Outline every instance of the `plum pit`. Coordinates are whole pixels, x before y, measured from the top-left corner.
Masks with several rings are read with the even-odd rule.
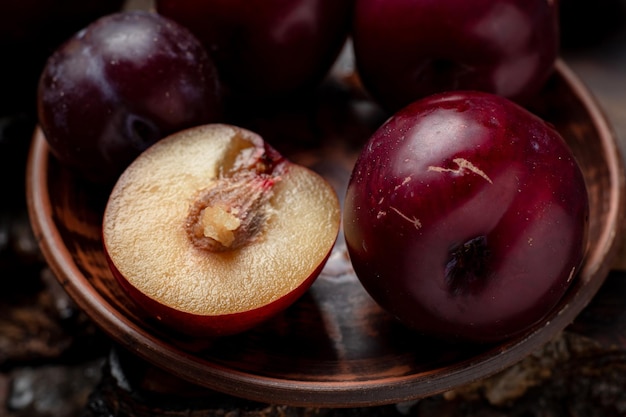
[[[269,216],[274,186],[280,177],[276,168],[280,158],[273,157],[262,147],[257,146],[248,139],[235,133],[219,170],[219,177],[208,187],[200,191],[191,205],[185,225],[189,238],[196,247],[211,252],[218,252],[234,250],[252,242],[260,233]]]
[[[270,201],[273,194],[273,186],[280,178],[272,175],[251,173],[247,174],[240,173],[231,177],[225,177],[218,179],[214,185],[201,191],[192,204],[185,225],[189,237],[194,245],[199,248],[211,252],[219,252],[237,249],[253,241],[260,233],[269,216]]]

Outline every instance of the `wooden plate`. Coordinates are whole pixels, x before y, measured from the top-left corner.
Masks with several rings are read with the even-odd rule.
[[[41,131],[35,131],[27,171],[27,196],[32,225],[46,259],[62,285],[80,307],[119,344],[160,368],[199,385],[252,400],[299,406],[341,407],[387,404],[429,396],[492,374],[522,359],[563,330],[589,302],[604,281],[618,249],[617,237],[622,231],[621,215],[624,208],[624,177],[622,160],[611,128],[588,90],[563,62],[559,62],[555,73],[531,109],[554,124],[570,144],[584,171],[591,202],[590,243],[582,270],[566,296],[544,322],[523,336],[498,345],[475,347],[449,345],[421,337],[403,327],[378,308],[361,287],[350,266],[341,235],[325,270],[308,293],[282,315],[249,332],[212,341],[189,340],[161,329],[148,317],[141,316],[110,274],[103,254],[100,234],[101,218],[108,191],[84,182],[62,166],[51,156]],[[259,117],[247,126],[256,129],[296,162],[307,164],[327,176],[342,197],[353,161],[362,143],[385,116],[351,82],[334,81],[303,108],[295,106],[272,118]]]

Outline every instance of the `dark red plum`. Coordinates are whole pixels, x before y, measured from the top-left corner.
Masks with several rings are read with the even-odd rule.
[[[462,341],[485,342],[501,340],[525,331],[542,320],[562,297],[576,276],[586,249],[589,203],[584,180],[580,167],[560,134],[540,118],[501,96],[480,92],[450,92],[437,94],[413,103],[396,113],[374,133],[357,160],[347,190],[344,212],[345,239],[356,274],[367,290],[378,303],[407,326],[429,335]]]
[[[130,11],[108,15],[97,20],[77,33],[55,51],[48,60],[40,78],[37,102],[39,121],[53,153],[65,164],[74,168],[90,180],[98,182],[112,182],[138,154],[163,137],[182,129],[215,121],[220,117],[220,101],[219,82],[214,65],[201,44],[188,29],[155,13],[143,11]]]
[[[187,26],[203,42],[215,61],[225,86],[230,89],[235,100],[252,100],[292,96],[315,86],[327,73],[338,55],[349,33],[354,0],[156,0],[156,11]]]
[[[361,0],[356,3],[353,32],[355,55],[358,71],[367,90],[389,110],[395,111],[415,100],[434,93],[452,90],[479,90],[504,96],[520,103],[527,101],[539,91],[553,70],[559,47],[559,21],[556,1],[536,0],[435,0]]]

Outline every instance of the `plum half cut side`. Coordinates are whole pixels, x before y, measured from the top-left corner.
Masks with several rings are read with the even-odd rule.
[[[307,168],[285,159],[258,135],[245,129],[223,124],[211,124],[189,129],[167,137],[145,151],[123,173],[110,194],[103,218],[103,242],[112,272],[143,311],[163,324],[178,331],[197,336],[217,336],[236,333],[249,329],[291,305],[308,289],[322,269],[336,241],[340,224],[340,209],[336,192],[324,178]]]

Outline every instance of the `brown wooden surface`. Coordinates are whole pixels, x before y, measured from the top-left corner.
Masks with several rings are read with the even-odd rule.
[[[519,363],[493,376],[439,395],[416,401],[365,408],[328,408],[296,407],[243,400],[190,384],[148,364],[104,335],[64,292],[42,258],[28,224],[21,179],[33,121],[32,115],[12,114],[3,117],[0,129],[0,168],[3,197],[0,201],[0,416],[14,417],[31,416],[201,416],[209,415],[276,416],[377,416],[625,416],[626,412],[626,274],[626,256],[618,258],[613,271],[591,303],[568,329]],[[590,87],[612,123],[621,146],[626,142],[626,31],[619,31],[584,49],[563,51],[565,59]]]

